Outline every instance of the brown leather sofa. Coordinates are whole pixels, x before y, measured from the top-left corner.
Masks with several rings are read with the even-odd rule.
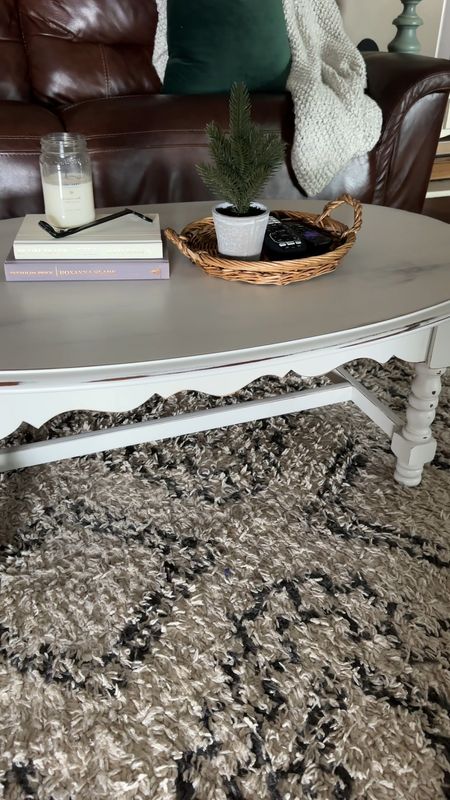
[[[196,173],[195,164],[206,158],[205,123],[213,118],[222,124],[227,124],[227,98],[223,96],[164,96],[152,60],[157,13],[155,0],[0,0],[0,218],[43,211],[38,162],[41,135],[62,129],[86,134],[93,165],[96,207],[200,199],[210,196]],[[421,212],[450,86],[450,62],[417,56],[367,52],[368,91],[383,109],[384,125],[380,142],[372,152],[354,161],[331,183],[322,197],[335,197],[345,190],[365,201]],[[254,117],[268,128],[280,129],[288,146],[293,136],[293,114],[289,95],[254,95]],[[288,147],[286,162],[268,186],[266,195],[298,198],[300,190],[290,168]]]

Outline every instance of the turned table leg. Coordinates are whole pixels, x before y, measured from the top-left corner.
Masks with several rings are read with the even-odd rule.
[[[431,425],[435,417],[441,389],[441,377],[446,369],[434,369],[423,363],[418,363],[416,367],[416,373],[412,382],[406,415],[406,424],[400,432],[395,432],[392,439],[392,450],[397,457],[397,463],[394,477],[400,483],[408,487],[416,486],[420,483],[424,464],[433,460],[436,450],[436,442],[432,435]]]

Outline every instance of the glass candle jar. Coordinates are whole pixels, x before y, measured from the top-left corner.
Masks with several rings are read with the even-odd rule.
[[[90,160],[87,150],[85,137],[78,134],[61,132],[48,134],[41,138],[40,168],[46,215],[49,223],[56,227],[65,228],[75,227],[95,220],[95,211]]]

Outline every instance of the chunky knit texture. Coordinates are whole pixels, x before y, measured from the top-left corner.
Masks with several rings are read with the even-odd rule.
[[[376,103],[365,94],[366,76],[364,60],[344,30],[341,15],[335,0],[282,0],[292,55],[292,66],[287,86],[292,95],[295,114],[295,132],[291,158],[294,171],[301,187],[307,195],[315,195],[322,191],[347,163],[371,150],[379,138],[382,122],[382,113]],[[156,71],[162,81],[167,61],[167,0],[157,0],[158,20],[153,60]]]
[[[153,65],[162,83],[163,81],[168,58],[167,35],[167,0],[156,0],[158,15],[158,21],[155,36],[153,56]]]
[[[366,74],[363,58],[345,32],[336,0],[283,0],[283,4],[292,56],[292,66],[287,86],[292,95],[295,114],[295,132],[292,153],[292,165],[302,189],[310,196],[321,192],[347,163],[371,150],[379,139],[382,122],[382,113],[376,103],[365,94]]]

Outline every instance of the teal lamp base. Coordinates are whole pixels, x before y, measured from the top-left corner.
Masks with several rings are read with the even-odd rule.
[[[389,52],[404,53],[419,53],[421,48],[417,35],[418,28],[423,25],[423,20],[418,16],[416,8],[418,4],[422,0],[402,0],[404,7],[404,11],[392,22],[397,28],[397,33],[394,39],[388,46]]]

